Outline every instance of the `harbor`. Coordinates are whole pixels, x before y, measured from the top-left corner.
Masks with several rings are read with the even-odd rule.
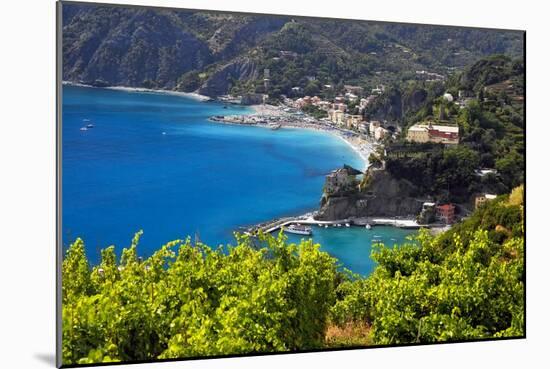
[[[249,227],[247,227],[245,233],[249,234],[264,233],[270,233],[278,231],[281,229],[285,230],[294,225],[303,226],[315,226],[324,228],[361,227],[368,229],[378,226],[389,226],[402,229],[415,230],[422,228],[432,228],[437,229],[447,225],[438,223],[424,224],[419,224],[414,218],[396,217],[368,217],[354,218],[326,221],[316,220],[314,217],[315,213],[308,213],[303,215],[295,217],[285,217],[276,219]]]

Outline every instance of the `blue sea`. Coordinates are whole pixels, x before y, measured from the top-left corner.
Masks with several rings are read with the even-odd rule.
[[[115,244],[118,252],[129,245],[135,232],[145,231],[137,249],[145,258],[168,241],[198,234],[202,242],[214,246],[234,242],[233,233],[242,227],[282,216],[298,215],[318,208],[325,174],[345,164],[363,168],[363,163],[356,153],[343,141],[327,133],[308,130],[290,129],[271,130],[263,128],[217,124],[206,120],[213,115],[242,114],[251,113],[247,107],[200,101],[182,96],[150,92],[135,92],[63,85],[62,156],[62,202],[63,242],[65,247],[78,236],[85,241],[87,253],[92,263],[98,263],[100,249]],[[314,240],[351,270],[365,275],[373,269],[369,257],[371,236],[365,229],[355,228],[332,230],[315,228]],[[375,228],[388,233],[386,238],[402,240],[403,230]],[[80,129],[88,123],[95,126],[85,131]]]

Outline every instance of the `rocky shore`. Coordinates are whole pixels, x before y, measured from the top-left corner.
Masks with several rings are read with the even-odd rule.
[[[416,188],[409,181],[396,179],[384,170],[370,167],[360,179],[354,175],[344,173],[342,169],[336,171],[327,177],[320,205],[320,209],[316,216],[317,220],[328,220],[371,217],[403,217],[413,219],[421,212],[423,201],[416,198]]]

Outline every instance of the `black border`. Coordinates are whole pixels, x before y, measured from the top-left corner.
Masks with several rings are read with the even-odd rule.
[[[56,167],[56,368],[72,368],[150,363],[176,362],[215,359],[310,353],[377,349],[388,348],[445,345],[461,343],[493,342],[526,339],[527,335],[527,202],[527,92],[526,82],[527,76],[526,30],[484,27],[474,27],[438,24],[380,21],[352,18],[339,18],[278,14],[186,8],[93,2],[57,0],[56,5]],[[176,11],[198,11],[221,14],[234,14],[256,16],[287,17],[326,20],[356,21],[373,23],[446,28],[457,28],[477,30],[511,32],[523,32],[524,92],[524,135],[523,139],[524,147],[524,204],[523,208],[524,236],[524,318],[523,335],[515,337],[499,337],[438,342],[343,347],[290,351],[260,352],[244,354],[236,354],[205,356],[196,356],[168,359],[137,360],[103,363],[62,365],[62,280],[61,276],[63,256],[62,245],[62,164],[62,86],[63,70],[62,47],[62,8],[64,4],[71,5],[82,5],[124,8],[131,8]]]

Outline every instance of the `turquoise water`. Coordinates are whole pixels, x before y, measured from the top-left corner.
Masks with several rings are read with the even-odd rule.
[[[113,244],[120,250],[129,244],[134,233],[140,229],[144,231],[138,250],[145,257],[168,241],[198,234],[202,241],[212,246],[233,242],[233,232],[245,226],[283,216],[297,215],[317,209],[326,173],[345,164],[361,167],[362,162],[355,152],[341,140],[326,133],[308,130],[290,129],[271,130],[263,128],[225,125],[208,122],[208,116],[220,114],[244,114],[250,112],[247,107],[229,106],[225,109],[220,103],[198,101],[184,97],[157,93],[120,91],[85,87],[63,86],[62,237],[65,246],[77,237],[84,238],[88,255],[93,263],[98,263],[100,249]],[[338,231],[326,239],[329,243],[323,247],[337,257],[347,266],[361,273],[363,262],[363,245],[354,246],[354,229],[339,242]],[[85,132],[79,129],[87,123],[89,119],[95,126]],[[353,257],[356,248],[358,257]]]
[[[389,226],[375,226],[370,229],[366,229],[358,226],[335,228],[330,227],[325,229],[324,227],[312,226],[312,238],[315,243],[319,243],[322,249],[338,259],[342,267],[349,269],[354,272],[364,275],[370,274],[374,269],[375,263],[370,257],[373,243],[382,242],[386,246],[391,246],[408,242],[407,237],[415,232],[409,230],[401,229]],[[298,243],[303,238],[308,238],[303,236],[292,234],[286,234],[290,242]]]

